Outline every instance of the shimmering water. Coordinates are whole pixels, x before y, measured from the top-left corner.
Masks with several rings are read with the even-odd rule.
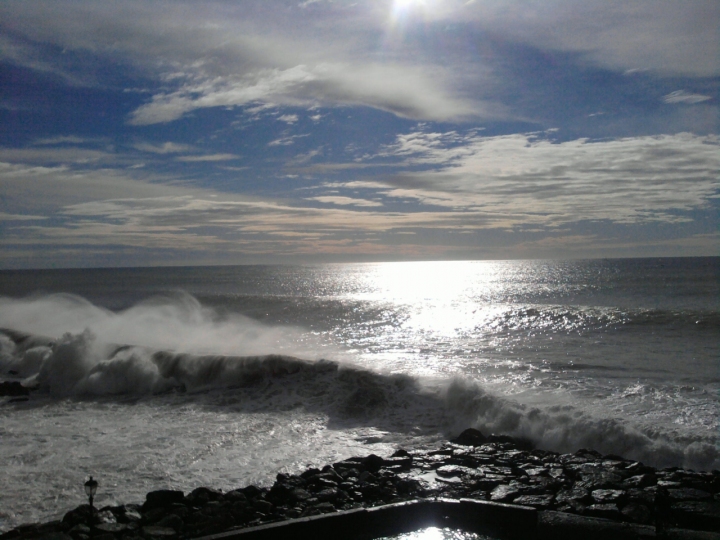
[[[26,403],[4,403],[0,423],[3,487],[0,491],[0,530],[23,522],[50,518],[82,502],[82,482],[89,473],[101,481],[98,504],[140,501],[148,489],[171,487],[188,490],[203,484],[229,489],[252,482],[269,483],[278,471],[295,471],[359,453],[387,453],[400,445],[428,445],[472,425],[484,431],[529,437],[544,448],[569,452],[584,446],[636,458],[654,465],[680,465],[701,469],[720,468],[719,430],[720,406],[720,259],[714,258],[616,260],[390,263],[301,267],[260,266],[0,272],[0,326],[54,339],[53,347],[42,340],[19,347],[0,335],[0,367],[5,379],[25,380],[41,386]],[[269,360],[246,357],[273,353],[295,357]]]

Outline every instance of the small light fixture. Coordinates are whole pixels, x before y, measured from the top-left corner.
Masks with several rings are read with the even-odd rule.
[[[94,480],[92,476],[90,476],[88,481],[84,485],[85,490],[86,494],[89,498],[91,506],[93,501],[94,496],[97,490],[98,485],[97,481]]]
[[[90,536],[92,539],[93,533],[93,521],[94,508],[93,503],[95,494],[97,490],[98,485],[97,481],[94,480],[92,476],[90,476],[88,481],[84,485],[85,492],[88,497],[89,501],[90,509],[90,522],[89,526],[90,530]]]

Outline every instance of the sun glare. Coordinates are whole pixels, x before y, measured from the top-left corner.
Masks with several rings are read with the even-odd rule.
[[[420,6],[425,4],[425,0],[394,0],[393,6],[393,10],[396,14],[408,11],[409,10],[416,6]]]

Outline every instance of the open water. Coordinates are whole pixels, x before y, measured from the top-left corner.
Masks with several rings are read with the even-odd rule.
[[[720,469],[720,258],[621,259],[617,260],[424,262],[299,266],[263,266],[0,271],[0,327],[39,336],[18,347],[0,332],[0,378],[37,386],[27,402],[0,402],[0,531],[28,522],[55,518],[84,501],[82,485],[90,473],[100,482],[97,505],[143,502],[146,491],[162,488],[190,490],[201,485],[225,489],[272,482],[277,472],[295,472],[355,455],[388,454],[396,448],[429,446],[472,426],[484,432],[526,437],[544,449],[571,452],[583,447],[636,459],[655,466],[680,466],[701,470]]]

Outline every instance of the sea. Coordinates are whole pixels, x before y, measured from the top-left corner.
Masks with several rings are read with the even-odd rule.
[[[720,469],[720,257],[700,258],[415,262],[349,264],[75,269],[0,271],[0,381],[19,381],[34,389],[26,401],[0,397],[0,531],[31,522],[54,520],[86,500],[82,486],[90,474],[99,482],[96,506],[141,502],[148,491],[167,488],[189,491],[201,485],[227,490],[250,485],[270,485],[279,472],[294,473],[356,455],[388,455],[398,448],[430,448],[472,426],[486,433],[523,437],[542,449],[564,452],[587,448],[661,467],[682,467],[698,470]]]

